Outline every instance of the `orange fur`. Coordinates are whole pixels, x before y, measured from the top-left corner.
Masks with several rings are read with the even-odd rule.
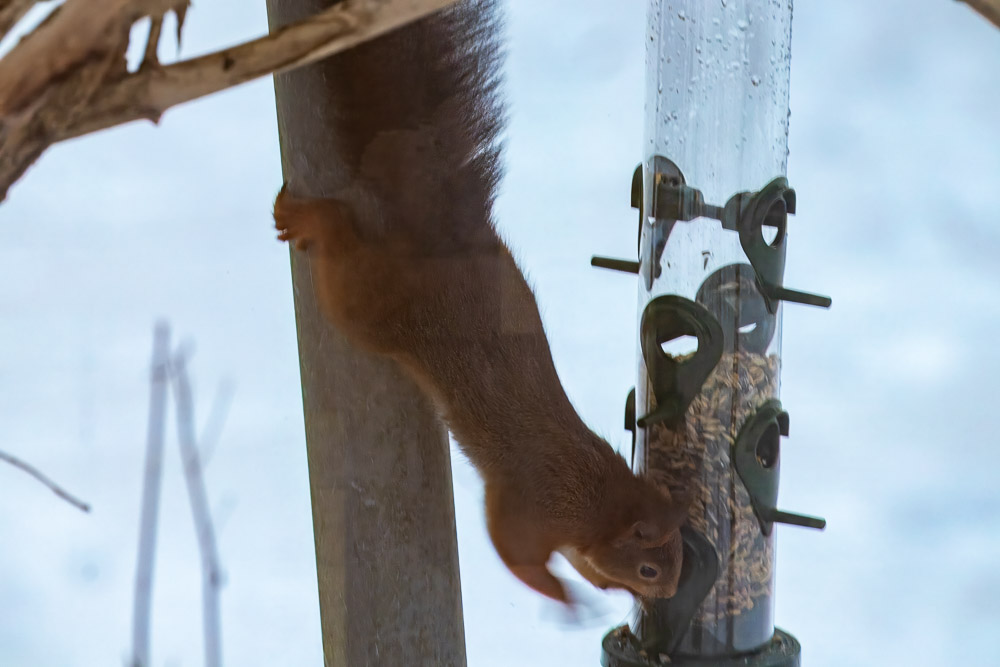
[[[562,584],[546,567],[551,554],[564,549],[580,573],[600,588],[619,587],[647,597],[669,597],[675,590],[680,568],[679,526],[686,514],[646,480],[635,477],[620,456],[584,425],[568,400],[556,374],[533,294],[504,244],[495,236],[493,246],[479,247],[469,254],[425,255],[402,236],[385,243],[364,242],[356,232],[349,207],[339,200],[296,198],[283,189],[275,203],[274,216],[280,237],[308,255],[318,303],[330,321],[360,347],[395,359],[434,400],[450,430],[485,482],[487,526],[499,556],[514,574],[532,588],[556,600],[568,601]],[[642,566],[653,568],[655,576],[640,576]]]
[[[359,347],[395,359],[435,403],[459,445],[485,481],[487,527],[499,555],[512,572],[533,589],[558,600],[568,601],[564,586],[546,567],[551,554],[563,549],[586,578],[599,587],[621,587],[650,598],[673,595],[681,565],[679,527],[687,513],[646,480],[636,477],[610,446],[585,426],[566,396],[555,370],[533,293],[492,224],[492,204],[501,169],[498,136],[504,120],[498,85],[502,49],[494,0],[463,0],[452,8],[317,64],[315,74],[337,109],[325,131],[336,151],[325,175],[310,174],[310,181],[337,199],[297,198],[285,187],[275,201],[274,216],[280,235],[308,257],[317,301],[329,320]],[[309,169],[308,159],[286,146],[293,170]]]

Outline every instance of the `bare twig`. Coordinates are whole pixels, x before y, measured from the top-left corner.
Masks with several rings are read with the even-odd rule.
[[[1000,28],[1000,0],[962,0],[968,5],[998,28]]]
[[[156,545],[157,520],[160,491],[169,362],[169,327],[163,322],[156,324],[154,332],[150,402],[144,479],[141,510],[140,528],[133,615],[133,651],[131,667],[150,667],[149,640],[153,574]]]
[[[0,114],[6,115],[26,108],[37,98],[40,91],[64,77],[94,57],[101,60],[103,54],[118,50],[123,43],[127,46],[131,24],[145,16],[161,16],[177,4],[177,0],[66,0],[56,16],[52,16],[23,39],[0,62]]]
[[[66,491],[57,484],[31,465],[7,453],[0,451],[0,461],[4,461],[17,468],[27,473],[46,486],[58,496],[79,509],[84,512],[89,512],[90,508],[89,504],[85,503]]]
[[[219,598],[222,579],[215,538],[195,434],[192,393],[186,371],[184,354],[176,354],[173,361],[173,382],[177,416],[178,439],[180,447],[186,484],[202,562],[202,590],[205,667],[221,667],[220,603]]]
[[[158,48],[163,22],[163,16],[158,16],[152,18],[143,59],[142,64],[143,67],[154,67],[159,65]]]
[[[427,7],[435,9],[452,4],[456,0],[345,0],[307,20],[285,26],[265,37],[197,58],[127,76],[94,100],[96,104],[86,114],[57,136],[56,140],[63,140],[134,120],[147,119],[155,121],[170,107],[240,84],[270,73],[287,70],[317,61],[389,31],[427,13]]]
[[[52,143],[144,118],[156,122],[168,108],[276,72],[305,65],[345,50],[453,4],[457,0],[346,0],[305,20],[279,28],[267,36],[204,56],[162,67],[155,59],[155,45],[149,43],[145,51],[147,58],[135,73],[128,73],[122,55],[128,43],[130,25],[144,16],[151,17],[150,43],[158,35],[160,22],[167,11],[175,11],[182,22],[187,0],[66,0],[60,11],[33,31],[0,61],[0,202],[9,188]]]
[[[225,423],[234,393],[234,384],[229,381],[224,381],[218,388],[208,419],[204,427],[200,441],[200,458],[204,466],[208,465]]]

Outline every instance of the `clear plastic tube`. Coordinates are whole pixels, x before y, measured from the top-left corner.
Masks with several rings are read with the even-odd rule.
[[[671,224],[652,218],[652,197],[662,165],[654,156],[665,156],[679,168],[688,186],[701,190],[706,202],[722,207],[735,193],[758,190],[786,169],[791,21],[791,0],[759,2],[748,0],[687,0],[672,2],[650,0],[648,15],[644,190],[646,202],[640,240],[640,255],[645,279],[640,279],[639,317],[658,296],[675,295],[702,305],[721,325],[724,342],[721,357],[680,419],[652,423],[636,430],[635,467],[675,493],[691,494],[690,525],[713,545],[719,560],[719,574],[711,591],[697,610],[676,651],[679,655],[718,656],[751,652],[769,643],[773,634],[774,537],[764,535],[744,485],[731,460],[731,448],[746,419],[767,400],[780,395],[781,302],[772,302],[772,312],[755,284],[754,274],[736,231],[724,229],[719,221],[703,217]],[[640,343],[636,401],[638,415],[654,413],[657,402],[644,352]],[[694,340],[685,348],[676,339],[662,348],[672,359],[682,360],[694,352]],[[649,630],[649,617],[637,621],[633,631],[640,636]]]

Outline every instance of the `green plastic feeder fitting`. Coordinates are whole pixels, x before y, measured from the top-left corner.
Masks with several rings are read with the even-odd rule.
[[[756,192],[744,192],[734,195],[726,204],[720,217],[724,228],[738,232],[741,244],[757,276],[760,290],[767,300],[769,310],[773,313],[777,311],[777,301],[781,300],[827,308],[833,301],[828,297],[786,288],[782,285],[787,251],[786,238],[787,216],[795,213],[796,197],[786,178],[778,176]],[[764,226],[776,228],[777,232],[773,240],[769,242],[764,238],[763,231]]]
[[[825,529],[826,519],[777,510],[777,502],[780,460],[780,438],[789,434],[789,416],[782,408],[780,401],[772,399],[767,401],[749,418],[741,429],[733,446],[732,459],[738,474],[747,490],[755,513],[760,523],[763,535],[770,535],[776,522],[818,529]]]
[[[620,259],[594,255],[591,259],[591,266],[633,274],[638,274],[640,270],[640,265],[639,261]]]
[[[682,416],[722,357],[724,336],[719,322],[705,307],[692,300],[674,295],[664,295],[649,301],[643,313],[640,325],[641,348],[656,401],[655,410],[637,420],[638,426],[645,427],[658,422],[673,422]],[[662,344],[685,335],[695,336],[698,342],[698,350],[685,358],[675,358],[663,351]]]
[[[775,334],[778,319],[769,309],[765,299],[758,289],[754,270],[749,264],[741,263],[723,266],[706,278],[698,290],[696,300],[717,315],[725,336],[724,349],[728,352],[739,350],[759,354],[765,354]]]
[[[683,557],[681,573],[675,595],[668,599],[649,600],[644,605],[646,614],[637,620],[637,632],[642,638],[641,647],[648,654],[657,655],[662,654],[671,655],[675,654],[689,628],[694,615],[713,587],[719,574],[719,558],[713,546],[705,536],[688,526],[682,526],[681,531],[683,542]]]
[[[827,308],[833,303],[829,297],[787,288],[782,284],[787,247],[785,241],[788,214],[795,214],[796,196],[785,177],[776,177],[757,192],[741,192],[732,196],[723,207],[706,203],[701,191],[688,185],[679,167],[671,160],[661,155],[653,155],[651,161],[654,177],[654,189],[647,202],[643,191],[641,166],[633,173],[631,205],[640,209],[639,220],[640,254],[642,225],[647,214],[655,219],[650,255],[639,267],[648,291],[661,273],[660,259],[673,226],[679,221],[690,221],[703,217],[720,221],[724,229],[738,232],[741,245],[756,274],[760,291],[764,295],[769,311],[775,314],[778,301],[787,301]],[[764,226],[777,229],[775,237],[770,243],[763,237]]]
[[[634,466],[634,461],[636,444],[637,432],[636,394],[635,387],[632,387],[627,395],[624,413],[624,428],[631,433],[631,447],[630,468]]]

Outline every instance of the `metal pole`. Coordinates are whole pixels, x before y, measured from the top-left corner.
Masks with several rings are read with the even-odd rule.
[[[317,311],[307,261],[293,257],[292,270],[316,550],[325,665],[349,667],[368,665],[466,665],[449,448],[446,433],[427,400],[393,363],[355,350]],[[323,62],[274,77],[284,176],[304,196],[330,196],[344,188],[356,174],[365,138],[336,136],[337,113],[381,104],[365,98],[365,83],[351,79],[358,66],[381,67],[380,76],[399,77],[398,98],[382,100],[406,118],[409,105],[419,105],[426,70],[419,56],[434,34],[404,27],[405,41],[396,32]],[[271,30],[333,4],[324,0],[266,0]],[[396,164],[401,173],[417,172],[422,165]],[[416,109],[408,119],[416,124]]]

